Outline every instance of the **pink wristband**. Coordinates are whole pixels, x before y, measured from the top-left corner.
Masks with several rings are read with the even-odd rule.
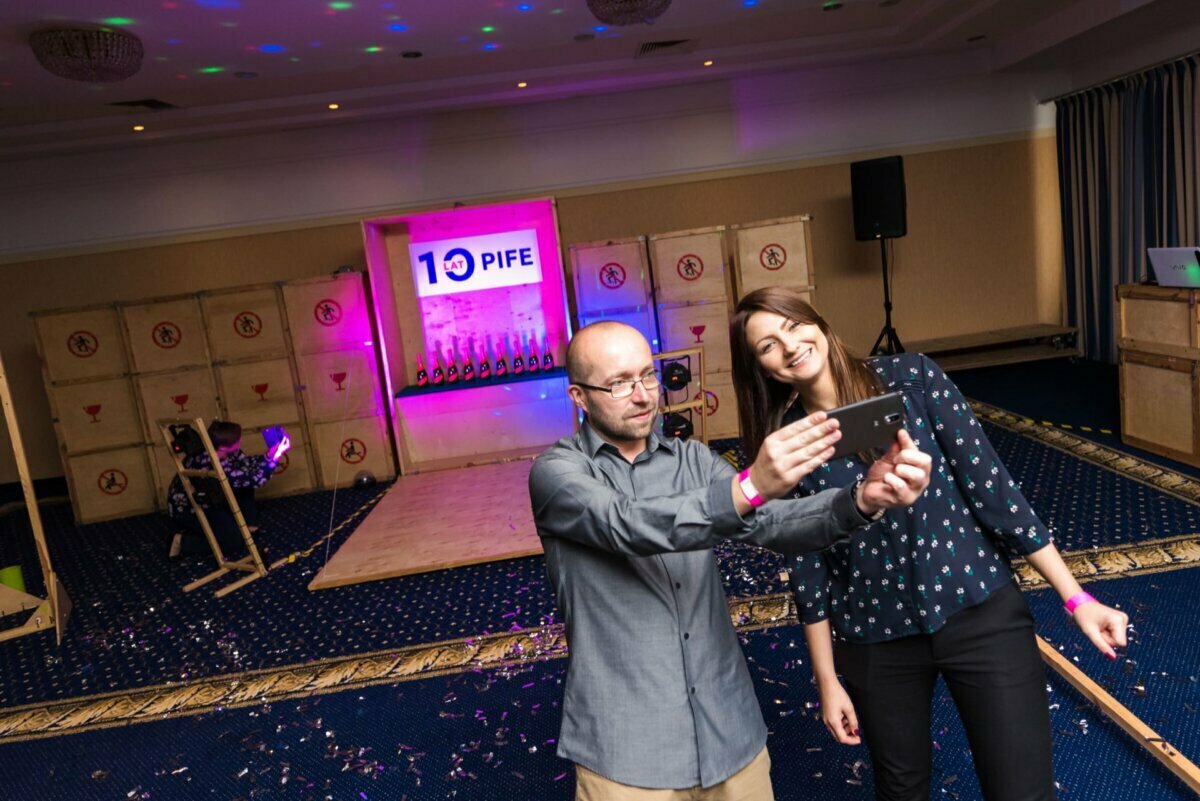
[[[1078,607],[1089,602],[1097,602],[1097,600],[1087,592],[1081,592],[1072,596],[1066,600],[1064,608],[1068,614],[1073,614]]]
[[[740,488],[748,503],[754,508],[762,506],[765,500],[761,495],[753,484],[750,478],[750,469],[746,468],[738,474],[737,479]]]

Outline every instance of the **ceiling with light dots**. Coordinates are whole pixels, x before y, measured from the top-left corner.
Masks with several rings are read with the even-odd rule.
[[[0,3],[0,158],[18,158],[115,146],[133,135],[158,141],[509,104],[689,83],[726,81],[747,75],[841,65],[857,67],[896,58],[974,51],[990,71],[1069,67],[1073,58],[1183,21],[1200,21],[1200,2],[1190,0],[866,0],[645,0],[661,10],[654,20],[608,25],[588,8],[608,0],[39,0]],[[33,35],[50,30],[108,30],[119,47],[141,49],[140,68],[121,80],[72,80],[52,73],[30,44]]]

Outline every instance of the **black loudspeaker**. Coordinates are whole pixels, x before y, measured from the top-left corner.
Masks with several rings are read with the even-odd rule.
[[[851,163],[851,182],[855,237],[859,242],[906,236],[906,198],[902,159],[899,155]]]

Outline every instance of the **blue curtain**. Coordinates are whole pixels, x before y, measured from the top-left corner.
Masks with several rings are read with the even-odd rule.
[[[1086,357],[1115,364],[1117,358],[1115,286],[1140,282],[1146,275],[1145,250],[1149,247],[1200,246],[1200,174],[1196,168],[1200,146],[1200,84],[1197,79],[1200,55],[1195,55],[1057,101],[1057,138],[1064,249],[1067,324],[1077,326]]]

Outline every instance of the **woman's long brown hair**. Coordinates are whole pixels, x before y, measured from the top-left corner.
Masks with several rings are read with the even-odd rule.
[[[732,355],[733,375],[743,442],[748,459],[754,461],[765,437],[780,427],[793,387],[769,377],[758,363],[756,352],[747,340],[746,326],[749,319],[755,312],[771,312],[804,324],[815,324],[827,338],[829,345],[828,358],[837,394],[837,405],[843,405],[882,394],[883,388],[875,372],[861,359],[850,353],[843,342],[798,291],[782,287],[767,287],[750,292],[738,304],[730,325],[730,343]]]

